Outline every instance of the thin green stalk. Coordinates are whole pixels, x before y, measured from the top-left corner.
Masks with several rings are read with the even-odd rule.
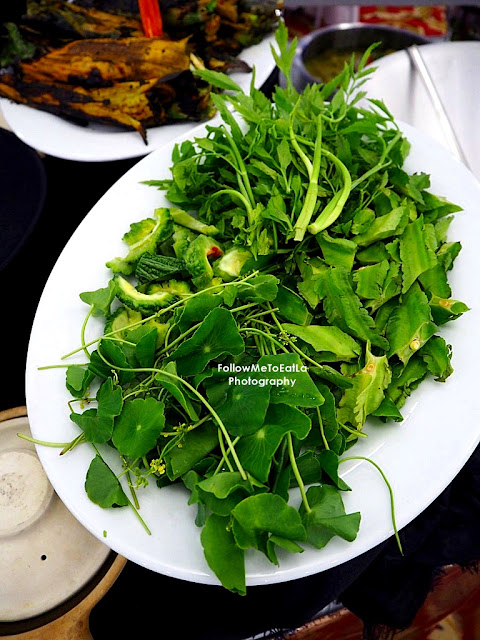
[[[127,467],[126,472],[127,484],[128,484],[132,497],[132,499],[136,509],[140,508],[139,502],[136,494],[135,489],[131,480],[131,476],[130,471]]]
[[[222,461],[224,460],[230,472],[233,472],[233,468],[228,457],[223,440],[223,437],[221,429],[219,427],[218,432],[218,436],[220,447],[222,454]]]
[[[228,447],[226,451],[222,451],[222,458],[221,458],[219,463],[213,474],[214,476],[218,474],[221,470],[223,466],[225,460],[227,463],[227,459],[230,452],[230,447]],[[237,444],[240,439],[240,437],[236,437],[233,441],[233,447]]]
[[[72,450],[79,444],[86,442],[85,434],[82,432],[68,445],[61,450],[60,455],[63,455]]]
[[[89,357],[90,359],[90,354],[88,351],[87,346],[85,341],[85,337],[86,327],[89,319],[93,313],[94,308],[93,304],[87,313],[82,325],[81,330],[81,343],[82,347],[81,347],[88,359]]]
[[[49,447],[54,448],[60,448],[64,449],[65,447],[70,446],[71,442],[55,442],[40,440],[26,435],[21,433],[17,433],[18,437],[31,443]]]
[[[364,433],[360,431],[353,429],[342,423],[340,423],[340,426],[347,431],[352,434],[356,436],[365,438],[368,437],[367,434]]]
[[[244,162],[236,144],[231,135],[225,129],[224,134],[228,141],[238,165],[237,170],[237,176],[241,177],[241,181],[245,189],[250,202],[252,208],[255,208],[256,204],[246,168]],[[242,188],[240,184],[238,185]]]
[[[328,442],[326,438],[324,428],[323,421],[319,407],[317,406],[316,408],[317,412],[322,440],[326,450],[330,449]]]
[[[228,194],[237,199],[243,204],[246,210],[249,222],[251,225],[253,221],[253,209],[247,197],[241,193],[233,189],[221,189],[210,196],[210,200],[211,199],[220,195],[229,193]]]
[[[274,311],[271,309],[271,314],[276,324],[279,329],[283,339],[287,342],[292,349],[298,353],[298,355],[311,364],[316,367],[320,366],[318,362],[317,362],[311,358],[306,354],[296,345],[290,337],[284,330],[281,325]],[[287,351],[284,346],[282,345],[285,351]]]
[[[239,332],[247,333],[248,332],[254,334],[260,335],[266,337],[274,343],[278,347],[282,349],[283,351],[288,353],[288,349],[272,336],[270,334],[263,331],[259,329],[256,329],[252,327],[239,327]]]
[[[290,462],[295,477],[300,490],[301,495],[304,506],[308,514],[311,510],[306,494],[305,486],[297,465],[295,456],[293,448],[293,441],[291,431],[287,435],[288,449]]]
[[[348,456],[350,457],[343,458],[339,460],[339,464],[340,463],[353,460],[361,460],[366,461],[373,465],[377,469],[381,475],[387,487],[390,497],[391,515],[394,533],[400,553],[403,555],[403,548],[399,536],[396,523],[394,497],[392,488],[386,476],[380,466],[371,459],[366,457],[358,456]]]
[[[188,329],[170,343],[155,355],[160,356],[166,353],[170,350],[189,335],[192,333],[200,326],[201,322],[199,322]]]
[[[53,365],[46,365],[39,367],[38,366],[38,370],[44,370],[60,368],[67,368],[72,365],[66,364],[57,364]],[[79,364],[75,366],[80,366],[88,367],[90,363],[79,363]]]

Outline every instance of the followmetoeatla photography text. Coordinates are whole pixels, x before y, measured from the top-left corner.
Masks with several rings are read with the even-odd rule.
[[[236,386],[257,386],[261,387],[270,386],[286,386],[295,387],[296,379],[293,374],[308,371],[306,366],[295,364],[287,365],[282,363],[278,365],[274,365],[270,363],[263,365],[256,363],[245,365],[238,365],[233,362],[228,364],[218,364],[218,371],[224,373],[237,374],[228,377],[228,384]],[[279,377],[278,374],[291,374],[290,376],[284,375]],[[270,377],[269,374],[276,374]]]

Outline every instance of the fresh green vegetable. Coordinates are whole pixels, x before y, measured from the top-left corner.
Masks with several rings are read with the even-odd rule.
[[[224,255],[218,259],[213,264],[213,271],[215,275],[220,277],[225,281],[231,281],[240,276],[243,268],[247,262],[253,257],[251,252],[247,249],[235,246],[226,251]]]
[[[118,275],[113,278],[116,286],[116,296],[122,303],[131,309],[139,311],[144,315],[146,315],[161,308],[167,307],[180,297],[184,296],[189,293],[189,288],[187,283],[172,280],[165,284],[150,285],[146,292],[142,292],[137,289],[123,276]]]
[[[299,95],[289,79],[295,47],[284,26],[279,26],[274,59],[287,80],[286,88],[276,87],[272,102],[253,87],[247,95],[227,76],[208,71],[198,72],[203,79],[230,92],[214,97],[223,122],[209,125],[205,136],[174,148],[171,179],[147,182],[164,190],[173,208],[156,209],[153,219],[132,224],[125,237],[129,255],[109,262],[114,275],[107,287],[80,296],[90,307],[89,314],[106,318],[104,335],[79,347],[89,357],[86,365],[67,368],[67,387],[74,398],[91,401],[92,407],[71,417],[82,432],[66,449],[88,441],[97,448],[85,482],[87,493],[100,507],[137,505],[136,489],[152,481],[160,487],[179,483],[187,489],[208,565],[227,589],[245,595],[245,552],[253,548],[277,565],[284,553],[299,553],[309,544],[321,550],[335,535],[352,542],[361,526],[360,513],[346,513],[341,493],[351,489],[338,474],[343,454],[388,419],[400,423],[405,401],[428,376],[443,384],[452,373],[452,348],[439,333],[439,327],[459,318],[469,307],[453,298],[447,277],[462,246],[446,237],[452,214],[460,208],[431,193],[428,174],[409,175],[402,167],[410,146],[383,103],[372,99],[368,108],[357,106],[370,70],[365,68],[368,50],[356,72],[353,58],[340,75],[326,85],[315,84]],[[116,448],[133,500],[101,458],[101,445]],[[291,489],[299,495],[300,509],[289,503]],[[394,490],[381,470],[390,492],[394,528]],[[95,398],[89,398],[89,387],[100,386]]]
[[[219,244],[210,237],[200,234],[193,240],[189,244],[184,253],[184,259],[186,268],[192,277],[192,282],[199,288],[203,288],[210,284],[214,276],[213,270],[211,262],[222,255],[223,251]]]
[[[159,208],[154,211],[154,217],[145,219],[141,221],[132,223],[129,230],[122,238],[129,248],[129,252],[127,256],[123,258],[114,258],[105,264],[115,273],[131,274],[134,270],[137,262],[142,255],[146,252],[155,253],[158,246],[173,234],[173,224],[169,209],[165,208]]]
[[[146,252],[141,255],[138,261],[135,271],[135,275],[139,282],[143,284],[158,281],[179,273],[185,269],[185,264],[183,260],[169,256],[153,254]]]
[[[208,225],[197,218],[194,217],[190,214],[176,207],[170,208],[171,217],[176,224],[183,226],[204,235],[215,235],[219,233],[219,230],[213,225]]]

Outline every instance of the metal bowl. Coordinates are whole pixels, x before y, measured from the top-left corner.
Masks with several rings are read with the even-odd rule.
[[[366,50],[371,44],[380,43],[377,50],[380,54],[384,51],[400,50],[410,46],[430,43],[431,39],[411,31],[392,27],[387,25],[373,25],[362,23],[341,23],[316,30],[300,39],[292,66],[292,81],[296,89],[301,91],[306,85],[325,81],[326,80],[310,73],[307,68],[308,61],[314,58],[324,51],[331,49],[340,51],[356,49],[362,51]]]

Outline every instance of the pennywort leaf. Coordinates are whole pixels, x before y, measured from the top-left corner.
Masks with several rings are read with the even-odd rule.
[[[128,506],[129,502],[117,478],[113,472],[98,454],[96,455],[91,462],[86,476],[85,487],[88,497],[96,504],[103,508]]]
[[[145,399],[139,398],[126,402],[120,414],[116,419],[112,439],[113,443],[118,451],[123,455],[134,458],[141,457],[150,451],[155,445],[165,425],[164,408],[164,403],[151,397]]]

